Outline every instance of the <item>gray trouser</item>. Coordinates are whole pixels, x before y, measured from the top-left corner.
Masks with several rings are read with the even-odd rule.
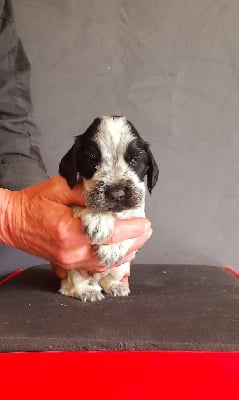
[[[30,74],[30,65],[21,42],[16,32],[13,15],[12,5],[10,0],[0,0],[0,187],[2,187],[14,190],[18,190],[43,180],[47,178],[47,174],[40,155],[39,148],[39,132],[31,117],[32,107],[29,84]],[[31,265],[42,263],[42,260],[28,255],[22,252],[0,245],[0,276],[5,274],[20,267],[25,268]]]
[[[19,37],[16,31],[14,21],[12,5],[10,0],[0,0],[0,187],[18,190],[47,178],[47,174],[39,152],[39,133],[37,128],[32,119],[32,106],[29,83],[30,77],[30,65]]]

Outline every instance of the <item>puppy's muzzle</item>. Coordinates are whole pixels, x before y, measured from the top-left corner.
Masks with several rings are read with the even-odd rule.
[[[135,204],[132,204],[132,198],[134,197],[134,193],[135,187],[133,186],[131,181],[123,181],[117,184],[115,184],[107,185],[105,189],[105,201],[107,205],[108,203],[108,209],[112,211],[122,211],[126,209],[130,209]]]
[[[101,181],[98,182],[93,190],[88,191],[86,195],[87,199],[87,204],[89,208],[103,212],[111,211],[112,212],[119,212],[127,209],[131,209],[140,206],[143,196],[143,192],[130,181],[129,180],[125,180],[114,184],[105,184]]]

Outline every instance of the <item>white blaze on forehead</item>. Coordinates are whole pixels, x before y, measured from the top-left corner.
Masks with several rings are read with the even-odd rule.
[[[126,151],[128,144],[135,138],[132,134],[130,126],[129,126],[125,117],[119,117],[115,118],[105,116],[107,117],[102,117],[102,119],[98,132],[96,136],[96,142],[98,143],[102,156],[102,160],[109,164],[114,164],[119,161],[123,158]]]
[[[98,199],[102,206],[106,198],[106,194],[105,189],[109,188],[110,185],[119,185],[126,181],[131,184],[132,189],[132,193],[135,197],[139,196],[139,201],[138,208],[144,206],[144,201],[145,187],[144,182],[140,180],[138,176],[126,161],[125,156],[128,146],[135,138],[130,125],[125,117],[115,117],[106,116],[101,117],[101,121],[94,136],[94,139],[98,146],[101,153],[101,160],[92,178],[90,179],[83,179],[84,189],[92,199]],[[100,182],[100,186],[96,185]]]

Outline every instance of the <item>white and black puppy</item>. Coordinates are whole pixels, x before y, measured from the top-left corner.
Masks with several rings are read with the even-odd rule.
[[[147,177],[147,186],[150,194],[158,179],[159,170],[147,143],[142,139],[134,127],[125,117],[111,116],[104,116],[95,119],[84,134],[77,136],[74,144],[61,161],[59,168],[59,172],[67,181],[71,188],[79,181],[83,185],[86,201],[86,207],[74,207],[74,216],[81,218],[84,231],[94,245],[94,250],[100,262],[110,267],[103,273],[96,273],[92,275],[82,274],[75,270],[69,270],[66,278],[62,280],[60,292],[65,295],[75,297],[84,301],[95,301],[104,298],[102,292],[114,296],[127,296],[130,291],[128,286],[120,281],[130,270],[130,262],[125,263],[118,267],[110,268],[121,260],[127,253],[130,247],[132,239],[114,245],[102,245],[113,233],[115,219],[125,219],[135,217],[144,217],[145,195],[145,189],[144,178]]]

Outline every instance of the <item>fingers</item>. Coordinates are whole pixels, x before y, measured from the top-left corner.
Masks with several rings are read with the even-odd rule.
[[[65,267],[61,265],[59,265],[55,263],[51,263],[51,267],[58,278],[63,279],[67,277],[67,271],[71,269],[79,269],[80,273],[86,278],[90,277],[89,276],[88,273],[96,273],[103,272],[106,270],[106,266],[101,265],[98,263],[93,263],[93,262],[89,264],[84,263],[84,267],[83,265],[80,269],[79,264],[80,263],[70,265],[70,266]]]
[[[120,262],[114,265],[111,265],[113,266],[109,268],[112,268],[117,267],[127,262],[131,262],[135,257],[136,256],[136,252],[134,251],[127,254],[127,255],[120,260]]]
[[[93,251],[89,251],[89,247],[85,247],[85,254],[82,253],[83,248],[81,248],[81,252],[80,256],[82,257],[82,262],[73,262],[65,264],[51,263],[52,268],[56,275],[61,279],[65,278],[67,273],[66,271],[69,269],[78,269],[94,273],[104,272],[107,268],[107,266],[103,264],[100,264],[96,256]],[[127,262],[131,262],[135,257],[138,250],[142,248],[147,241],[148,241],[152,234],[152,229],[150,228],[140,236],[133,240],[132,244],[128,251],[127,255],[118,263],[111,267],[116,267],[123,264]]]
[[[144,218],[135,218],[128,220],[117,220],[115,224],[115,229],[114,233],[107,244],[118,243],[133,238],[132,243],[125,257],[117,264],[111,267],[116,267],[124,263],[132,261],[135,257],[137,251],[145,244],[152,234],[151,222]],[[68,254],[67,261],[65,258],[63,263],[58,261],[51,264],[56,275],[61,279],[65,278],[67,274],[67,269],[77,269],[94,273],[104,272],[108,266],[100,264],[94,252],[92,247],[89,243],[89,239],[84,235],[86,243],[82,240],[78,251],[74,248],[70,252],[68,246]],[[82,230],[80,221],[76,218],[71,226],[71,239],[75,236],[76,240],[79,232],[79,224]]]
[[[127,253],[127,255],[120,260],[121,261],[112,267],[117,267],[127,262],[131,262],[136,256],[138,250],[140,250],[149,239],[151,237],[152,233],[152,229],[150,228],[149,230],[143,233],[143,234],[133,241],[133,242]]]
[[[96,255],[91,252],[88,251],[88,254],[77,262],[66,262],[68,263],[55,261],[51,262],[51,266],[53,270],[58,277],[62,279],[66,277],[67,273],[67,270],[73,269],[77,269],[91,273],[95,273],[104,272],[107,268],[108,267],[104,264],[100,264],[100,263]],[[130,254],[129,257],[131,256]]]
[[[130,239],[135,238],[140,236],[151,228],[151,224],[150,221],[144,218],[131,218],[133,219],[123,220],[117,220],[115,223],[115,227],[113,235],[111,237],[105,244],[110,244],[119,243],[127,239]]]
[[[67,276],[67,270],[62,267],[56,264],[52,263],[51,262],[51,266],[54,272],[58,278],[63,279]]]
[[[151,228],[149,229],[141,235],[132,241],[132,244],[128,252],[128,254],[135,252],[142,248],[147,241],[148,241],[152,234],[152,230]]]

